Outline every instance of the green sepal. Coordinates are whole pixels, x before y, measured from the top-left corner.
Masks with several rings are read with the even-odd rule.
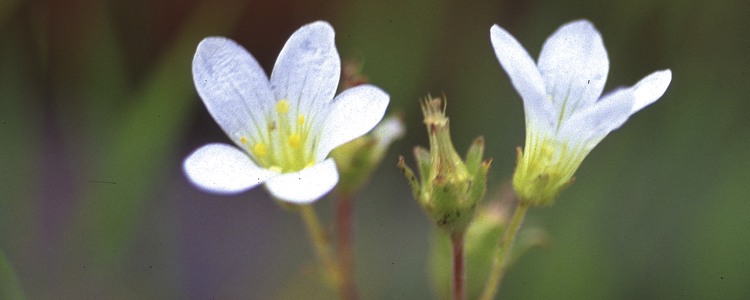
[[[430,170],[432,162],[430,152],[426,149],[422,147],[418,146],[414,148],[414,154],[417,162],[418,170],[421,180],[421,185],[425,185],[428,183],[425,181],[429,180],[430,174]]]
[[[466,160],[466,166],[470,174],[476,172],[483,160],[484,147],[485,143],[483,136],[478,136],[472,143],[467,152],[465,162]]]
[[[412,189],[413,195],[415,199],[419,199],[420,191],[420,186],[419,182],[411,168],[408,167],[405,162],[403,156],[399,156],[397,167],[399,168],[406,178],[409,184]]]
[[[475,204],[481,201],[485,194],[486,188],[487,174],[491,165],[492,160],[488,159],[480,163],[473,175],[471,188],[469,194],[470,199],[474,199],[473,200]]]

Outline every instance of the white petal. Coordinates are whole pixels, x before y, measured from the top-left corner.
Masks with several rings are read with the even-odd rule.
[[[547,39],[542,49],[538,64],[545,83],[547,93],[551,95],[559,112],[564,109],[565,114],[564,118],[578,109],[582,109],[598,100],[602,92],[608,74],[609,62],[600,34],[591,23],[585,20],[580,20],[563,25]]]
[[[184,161],[183,168],[189,180],[199,188],[211,192],[226,194],[238,193],[252,188],[278,173],[261,168],[251,161],[247,154],[235,147],[224,144],[209,144],[200,148],[188,156]]]
[[[339,56],[334,43],[334,30],[327,22],[319,21],[304,26],[297,30],[289,39],[280,53],[271,76],[271,84],[277,100],[286,99],[292,103],[293,113],[297,113],[297,108],[301,109],[303,113],[315,114],[318,108],[331,101],[337,89],[341,69]]]
[[[402,137],[405,135],[405,126],[401,117],[397,116],[391,116],[386,118],[375,127],[372,131],[372,135],[376,140],[378,148],[385,150],[393,141]]]
[[[513,85],[516,90],[521,96],[523,100],[527,123],[531,122],[537,126],[541,125],[545,128],[554,128],[556,121],[552,114],[552,107],[547,99],[544,83],[540,73],[529,54],[514,37],[498,25],[494,25],[491,29],[491,41],[496,55],[501,65],[510,78]]]
[[[271,194],[280,200],[300,204],[310,203],[317,200],[332,190],[338,181],[338,174],[335,163],[333,159],[328,159],[324,161],[295,173],[286,173],[268,180],[265,185]]]
[[[656,101],[658,99],[664,94],[671,81],[672,77],[671,69],[664,70],[655,72],[649,75],[640,81],[633,87],[634,91],[634,104],[631,111],[634,113]]]
[[[193,61],[193,75],[195,86],[209,112],[227,135],[237,143],[240,136],[246,135],[250,137],[257,135],[257,128],[264,128],[264,121],[263,112],[268,111],[267,106],[273,105],[273,97],[268,79],[265,73],[254,58],[243,48],[230,39],[219,37],[210,37],[203,40],[199,45]]]
[[[383,90],[371,85],[361,85],[346,90],[335,98],[329,109],[329,114],[323,125],[323,127],[317,153],[317,160],[321,160],[325,158],[331,150],[338,146],[365,134],[378,124],[382,118],[389,102],[389,97]]]
[[[593,105],[572,115],[562,126],[558,135],[560,139],[581,145],[590,150],[612,131],[620,127],[628,119],[631,114],[631,108],[633,104],[633,94],[631,89],[620,89],[606,95],[600,100]]]

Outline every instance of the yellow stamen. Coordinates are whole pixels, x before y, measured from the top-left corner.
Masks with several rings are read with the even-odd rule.
[[[555,150],[552,145],[548,144],[549,143],[544,143],[542,146],[541,155],[540,159],[545,163],[549,163],[553,158]]]
[[[285,99],[281,99],[283,100],[279,100],[276,104],[276,111],[279,113],[284,114],[288,112],[290,107],[290,106],[289,102]]]
[[[258,158],[265,157],[268,153],[268,148],[266,144],[262,143],[256,143],[253,147],[252,151],[254,155]]]
[[[292,148],[294,149],[298,149],[301,145],[302,140],[300,135],[298,134],[291,134],[288,139],[288,145]]]
[[[248,145],[248,141],[247,137],[243,136],[241,136],[240,139],[239,138],[241,144],[244,145]]]
[[[297,104],[283,98],[277,100],[274,104],[273,110],[266,112],[260,129],[259,136],[251,137],[238,135],[238,141],[249,153],[258,165],[269,170],[280,172],[296,172],[315,164],[314,160],[310,161],[315,155],[314,149],[315,139],[311,139],[311,125],[306,114],[300,113],[297,109]]]

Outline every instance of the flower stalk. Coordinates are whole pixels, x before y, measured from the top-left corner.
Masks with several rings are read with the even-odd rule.
[[[453,285],[452,287],[454,300],[465,300],[467,294],[465,284],[466,280],[465,267],[464,244],[465,232],[459,232],[451,235],[453,270]]]
[[[511,260],[512,254],[512,248],[524,218],[530,206],[530,203],[518,202],[518,205],[514,213],[508,226],[505,230],[504,234],[500,243],[500,250],[496,254],[493,262],[493,266],[489,276],[484,290],[480,299],[485,300],[493,300],[498,290],[502,280]]]
[[[332,285],[342,296],[345,299],[346,294],[343,283],[344,281],[339,264],[334,257],[334,253],[331,245],[329,236],[322,226],[316,213],[312,205],[298,205],[300,213],[306,228],[320,265],[322,267],[328,283]]]
[[[353,236],[353,198],[348,194],[338,194],[336,198],[336,223],[338,247],[337,247],[339,259],[340,274],[342,279],[342,299],[353,300],[358,298],[357,288],[354,269]]]
[[[391,116],[386,118],[369,133],[338,147],[331,152],[331,156],[335,161],[341,178],[334,191],[336,202],[336,227],[338,256],[340,260],[341,273],[344,281],[343,286],[345,292],[344,299],[357,299],[358,297],[354,264],[353,241],[354,197],[369,180],[372,174],[381,163],[389,147],[393,141],[403,136],[404,132],[404,125],[400,116]]]

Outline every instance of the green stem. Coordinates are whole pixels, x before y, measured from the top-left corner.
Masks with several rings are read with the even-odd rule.
[[[520,202],[513,215],[510,224],[506,229],[500,244],[500,250],[496,253],[492,269],[480,299],[485,300],[490,300],[494,298],[498,290],[506,270],[509,264],[511,255],[511,250],[516,236],[530,205]]]
[[[330,242],[328,235],[322,226],[316,213],[312,205],[300,205],[299,210],[303,219],[313,246],[320,264],[323,267],[328,280],[343,297],[344,293],[343,288],[343,282],[338,263],[334,258],[334,254]]]

